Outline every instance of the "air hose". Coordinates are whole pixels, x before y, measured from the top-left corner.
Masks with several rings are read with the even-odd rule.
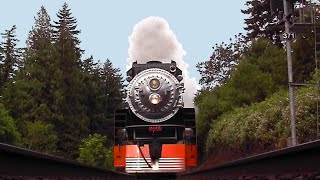
[[[147,164],[149,168],[153,168],[152,167],[148,161],[146,159],[141,149],[139,144],[137,144],[139,151],[142,156],[144,160]]]

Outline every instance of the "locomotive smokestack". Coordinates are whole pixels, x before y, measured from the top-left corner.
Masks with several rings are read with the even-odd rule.
[[[128,61],[128,65],[127,69],[129,69],[133,62],[137,61],[138,64],[144,64],[150,61],[160,61],[164,63],[170,63],[172,59],[177,62],[177,65],[182,71],[184,81],[186,90],[183,97],[184,101],[185,107],[194,107],[193,103],[194,95],[196,92],[198,86],[196,82],[195,78],[189,77],[188,68],[188,64],[182,59],[186,54],[182,46],[178,41],[174,33],[170,28],[168,23],[162,18],[158,17],[149,17],[144,19],[135,25],[132,33],[129,37],[129,47],[128,52],[129,56]]]

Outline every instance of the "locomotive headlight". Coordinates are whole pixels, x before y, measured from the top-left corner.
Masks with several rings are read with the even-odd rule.
[[[161,100],[161,96],[159,94],[153,93],[155,94],[151,94],[149,97],[149,101],[153,104],[155,105],[158,104]]]
[[[160,81],[157,79],[152,79],[149,84],[150,88],[154,90],[158,89],[160,85]]]

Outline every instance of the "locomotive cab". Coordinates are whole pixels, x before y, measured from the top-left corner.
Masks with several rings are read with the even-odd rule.
[[[153,61],[144,64],[133,63],[132,68],[127,73],[127,79],[129,82],[126,101],[128,105],[128,109],[117,110],[114,115],[115,127],[114,164],[116,168],[124,169],[128,173],[173,173],[182,172],[189,168],[197,166],[197,155],[195,119],[194,108],[183,108],[183,102],[182,95],[184,91],[184,86],[182,80],[182,73],[173,60],[171,63],[164,63]]]

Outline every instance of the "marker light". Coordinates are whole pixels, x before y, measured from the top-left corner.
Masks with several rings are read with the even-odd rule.
[[[159,103],[161,100],[161,96],[158,94],[151,94],[149,97],[149,101],[153,104],[155,105]]]
[[[160,126],[149,126],[148,130],[150,131],[148,132],[158,132],[162,131],[162,127]]]
[[[152,79],[149,84],[151,89],[155,90],[159,88],[160,84],[160,81],[157,79]]]

